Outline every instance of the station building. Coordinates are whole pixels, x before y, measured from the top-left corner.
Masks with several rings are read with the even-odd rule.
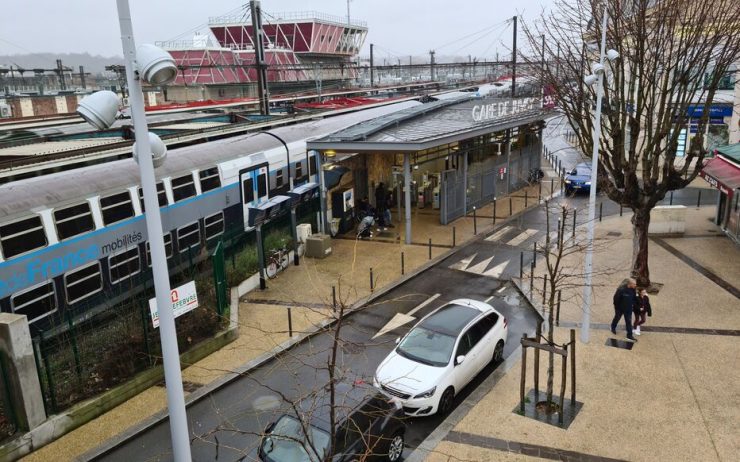
[[[533,171],[540,169],[544,121],[551,109],[543,107],[540,97],[503,98],[499,97],[481,97],[473,93],[457,92],[437,101],[429,102],[352,126],[307,143],[307,148],[316,152],[322,164],[322,207],[324,227],[340,234],[354,229],[354,207],[366,196],[374,206],[375,191],[381,185],[391,191],[398,207],[402,209],[406,244],[411,243],[411,208],[428,208],[438,213],[440,224],[447,224],[479,207],[528,184]],[[337,173],[345,173],[339,182],[330,189],[326,188],[326,176]]]
[[[715,157],[706,162],[699,175],[720,192],[718,199],[715,223],[729,236],[738,243],[740,243],[740,144],[719,147],[715,151]]]

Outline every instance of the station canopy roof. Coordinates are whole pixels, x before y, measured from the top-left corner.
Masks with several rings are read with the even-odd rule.
[[[307,143],[307,149],[327,151],[350,152],[389,151],[393,152],[422,150],[543,120],[550,110],[541,107],[541,99],[532,97],[514,98],[489,97],[483,98],[470,94],[444,100],[435,101],[416,106],[359,123]]]

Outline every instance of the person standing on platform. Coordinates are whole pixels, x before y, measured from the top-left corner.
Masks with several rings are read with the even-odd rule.
[[[379,227],[384,228],[386,227],[385,219],[386,199],[386,190],[385,186],[383,182],[380,182],[375,191],[376,206],[376,210],[379,218]]]

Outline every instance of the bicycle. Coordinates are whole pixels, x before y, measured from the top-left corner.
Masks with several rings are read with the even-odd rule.
[[[279,272],[285,269],[289,266],[289,254],[286,248],[280,248],[272,251],[268,259],[266,267],[266,272],[269,279],[275,278]]]

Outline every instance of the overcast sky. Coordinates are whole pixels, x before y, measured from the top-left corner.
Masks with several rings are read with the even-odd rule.
[[[516,14],[531,19],[553,0],[351,0],[351,17],[368,21],[369,32],[362,55],[368,54],[368,44],[372,42],[378,46],[376,53],[380,59],[426,54],[431,49],[436,49],[438,55],[470,55],[494,58],[497,48],[502,57],[511,51],[511,26],[503,23]],[[2,0],[3,8],[0,17],[0,54],[23,54],[35,52],[85,52],[107,56],[122,55],[115,0]],[[248,4],[248,0],[130,0],[137,44],[171,39],[207,23],[209,16],[218,16]],[[264,12],[302,11],[311,10],[346,17],[346,0],[262,0]],[[477,35],[451,43],[479,31]],[[180,38],[192,37],[189,33]]]

